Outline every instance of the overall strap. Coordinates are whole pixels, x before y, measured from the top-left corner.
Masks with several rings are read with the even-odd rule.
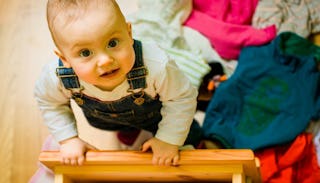
[[[130,86],[129,91],[140,88],[146,88],[146,80],[145,78],[147,74],[147,70],[144,65],[143,61],[142,50],[142,45],[140,41],[134,40],[134,45],[133,45],[135,52],[135,63],[132,69],[127,75],[127,79]],[[59,58],[59,65],[56,69],[56,73],[57,77],[59,77],[63,84],[66,89],[81,89],[81,86],[77,76],[72,68],[68,68],[64,67],[62,62]]]
[[[146,68],[144,65],[142,51],[142,44],[140,41],[136,40],[134,40],[134,45],[133,45],[135,52],[135,63],[133,67],[129,73],[127,74],[127,78],[130,88],[131,91],[135,89],[142,88],[146,88],[146,80],[145,78],[147,74],[148,73]]]
[[[66,89],[80,89],[81,87],[77,76],[72,68],[68,68],[64,67],[62,62],[59,58],[59,67],[56,68],[56,73],[57,77],[59,77],[63,84]]]

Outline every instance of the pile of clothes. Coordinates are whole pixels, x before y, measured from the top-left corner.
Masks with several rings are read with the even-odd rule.
[[[320,47],[309,41],[309,36],[320,32],[320,1],[314,0],[288,0],[284,1],[272,0],[214,0],[160,0],[154,1],[138,0],[139,10],[127,17],[133,26],[133,36],[142,41],[154,41],[167,51],[191,80],[196,87],[200,86],[205,75],[209,73],[211,68],[207,65],[216,61],[221,64],[228,79],[219,85],[215,90],[206,110],[203,124],[204,138],[221,143],[226,148],[251,148],[260,159],[263,182],[320,182],[320,121]]]

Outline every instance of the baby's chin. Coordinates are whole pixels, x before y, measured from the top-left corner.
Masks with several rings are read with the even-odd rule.
[[[100,89],[104,91],[111,91],[118,87],[119,86],[124,82],[126,82],[126,77],[122,77],[124,78],[119,78],[116,80],[114,80],[110,81],[112,80],[105,81],[105,83],[100,84],[96,84],[95,86]]]

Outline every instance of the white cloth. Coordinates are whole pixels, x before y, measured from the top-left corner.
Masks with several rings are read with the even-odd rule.
[[[200,55],[205,60],[209,63],[215,62],[219,62],[222,66],[225,74],[226,74],[228,78],[233,74],[236,68],[238,63],[237,60],[227,60],[223,58],[220,57],[220,56],[212,46],[209,40],[203,35],[196,30],[191,28],[187,26],[183,26],[183,36],[186,41],[187,45],[190,45],[190,48],[192,53]]]
[[[196,104],[197,90],[177,67],[174,61],[170,60],[164,51],[155,44],[143,43],[143,57],[145,65],[148,70],[148,74],[146,78],[147,83],[147,87],[144,91],[153,98],[158,95],[162,105],[161,113],[163,117],[158,126],[158,130],[155,136],[159,139],[168,143],[179,145],[183,144],[189,131],[196,109]],[[69,138],[78,135],[75,118],[72,109],[70,108],[71,92],[65,89],[59,79],[55,74],[55,70],[58,65],[57,61],[49,63],[45,66],[41,75],[37,81],[35,89],[35,96],[43,115],[44,120],[51,133],[58,142]],[[126,80],[111,92],[103,91],[96,87],[80,80],[81,85],[84,87],[83,93],[94,98],[104,101],[112,101],[131,94],[127,92],[129,85]]]
[[[260,0],[257,6],[254,14],[252,19],[252,23],[253,27],[259,28],[263,28],[274,24],[277,28],[277,34],[287,31],[295,32],[297,34],[303,37],[308,38],[312,34],[320,32],[320,0],[287,0],[283,1],[277,0]]]
[[[125,17],[132,25],[132,32],[135,38],[143,42],[146,41],[153,41],[160,45],[168,54],[171,59],[175,60],[178,66],[185,74],[189,79],[193,85],[199,88],[203,78],[211,69],[207,62],[202,55],[197,52],[193,52],[190,48],[194,45],[188,45],[184,36],[182,23],[187,19],[192,9],[192,0],[158,0],[154,1],[146,0],[138,0],[138,11]]]

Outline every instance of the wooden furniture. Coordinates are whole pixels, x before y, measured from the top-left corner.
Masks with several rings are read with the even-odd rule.
[[[179,166],[155,166],[151,164],[152,153],[145,153],[137,151],[87,151],[85,164],[81,166],[70,166],[62,165],[59,161],[59,152],[41,152],[39,159],[43,164],[54,171],[55,175],[55,183],[99,182],[227,182],[240,183],[247,182],[260,183],[259,162],[251,150],[215,149],[199,149],[195,150],[189,150],[181,151],[180,157]]]

